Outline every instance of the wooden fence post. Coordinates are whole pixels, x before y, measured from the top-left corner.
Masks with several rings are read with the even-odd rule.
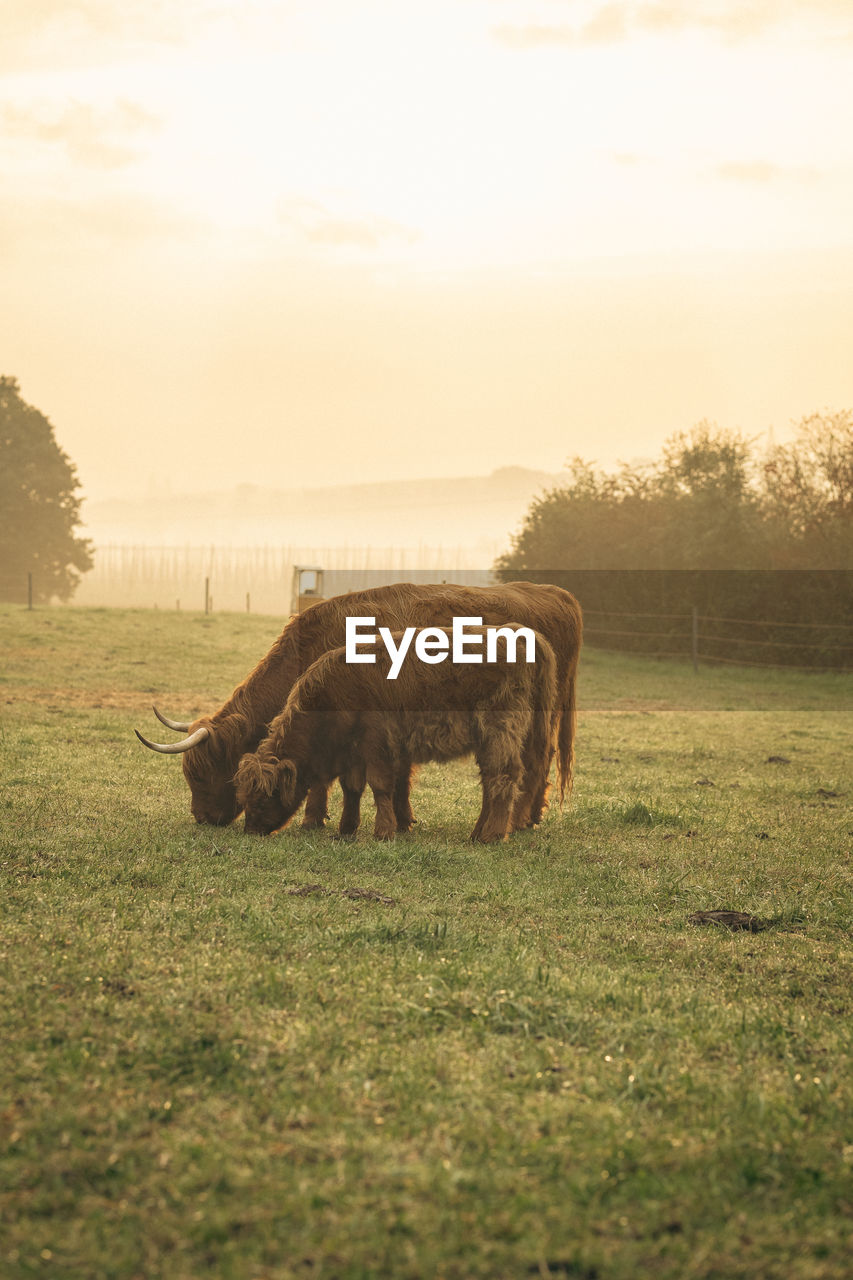
[[[699,638],[698,627],[698,611],[695,605],[692,608],[692,659],[694,672],[698,673],[698,642]]]
[[[28,572],[28,610],[33,610],[33,576],[32,572]]]
[[[250,594],[248,591],[246,594],[246,610],[247,614],[250,613]]]
[[[210,594],[209,589],[210,585],[210,581],[209,577],[205,577],[205,615],[209,614],[210,608]]]

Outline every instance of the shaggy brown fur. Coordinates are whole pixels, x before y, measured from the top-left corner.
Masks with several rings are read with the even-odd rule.
[[[499,662],[484,665],[426,664],[409,654],[395,680],[387,679],[391,659],[383,653],[373,665],[347,665],[344,647],[322,656],[299,681],[257,752],[243,757],[237,775],[237,798],[245,810],[246,832],[267,834],[288,822],[312,786],[328,787],[340,776],[345,801],[339,834],[351,834],[358,826],[358,804],[365,782],[371,786],[376,803],[375,838],[389,840],[402,825],[396,814],[402,784],[407,791],[413,765],[430,761],[444,761],[474,752],[480,771],[484,802],[471,838],[485,842],[506,839],[519,808],[526,814],[545,786],[557,690],[555,655],[543,635],[536,635],[536,662],[505,662],[505,649],[499,648]],[[485,636],[486,628],[471,628],[468,634]]]
[[[582,633],[581,609],[573,596],[559,587],[521,582],[491,587],[399,584],[350,593],[315,604],[293,620],[285,628],[269,652],[217,712],[194,721],[189,732],[206,725],[211,737],[183,754],[183,770],[191,792],[191,809],[197,821],[225,826],[241,812],[233,780],[240,757],[257,749],[273,720],[281,711],[296,680],[324,653],[344,644],[346,616],[375,616],[377,625],[395,630],[411,626],[450,625],[455,616],[480,616],[485,625],[499,625],[513,619],[516,625],[529,626],[546,637],[556,656],[558,693],[548,759],[558,750],[560,798],[570,786],[575,726],[575,685]],[[315,786],[309,794],[304,823],[306,827],[322,826],[327,814],[327,791]],[[546,803],[547,786],[533,799],[525,822],[537,822]],[[412,822],[407,797],[400,800],[398,819],[407,809]]]

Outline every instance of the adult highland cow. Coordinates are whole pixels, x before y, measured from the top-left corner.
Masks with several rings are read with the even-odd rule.
[[[443,661],[437,666],[409,657],[396,677],[389,678],[390,654],[379,655],[374,665],[348,665],[345,647],[323,654],[294,686],[286,705],[256,752],[243,757],[236,776],[238,803],[244,808],[246,832],[266,835],[289,822],[312,786],[327,789],[339,777],[345,798],[339,834],[350,835],[358,828],[360,798],[366,782],[372,788],[376,805],[374,837],[391,840],[399,826],[394,804],[401,777],[408,782],[414,764],[454,759],[473,752],[480,772],[484,803],[470,839],[485,842],[504,840],[517,825],[518,809],[528,815],[536,797],[544,791],[556,697],[556,662],[552,648],[541,634],[532,633],[536,655],[526,661],[509,661],[496,644],[496,660],[474,667]],[[469,638],[486,637],[487,628],[471,628]],[[433,636],[451,634],[444,629],[430,628]],[[404,635],[398,631],[391,637],[397,647]]]
[[[274,718],[281,712],[297,679],[324,653],[344,645],[346,617],[374,617],[377,625],[396,631],[409,626],[450,626],[454,617],[481,617],[486,626],[511,622],[539,631],[553,647],[557,666],[557,703],[548,752],[548,765],[556,749],[559,754],[559,784],[561,800],[570,785],[576,712],[576,676],[582,637],[582,614],[575,597],[557,586],[519,582],[490,587],[398,584],[354,592],[317,603],[288,623],[271,649],[217,712],[188,723],[172,722],[155,710],[155,715],[170,728],[189,734],[183,741],[167,744],[150,742],[136,731],[141,741],[156,752],[183,755],[183,770],[191,792],[191,810],[197,822],[227,825],[241,812],[233,778],[242,755],[256,751]],[[308,795],[303,826],[321,827],[327,816],[328,789],[313,787]],[[547,784],[532,802],[525,823],[538,822],[546,802]],[[398,819],[412,819],[407,796],[398,798]]]

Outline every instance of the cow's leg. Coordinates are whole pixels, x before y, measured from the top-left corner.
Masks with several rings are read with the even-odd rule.
[[[531,799],[529,795],[524,793],[526,788],[522,787],[514,805],[511,820],[511,832],[528,829],[534,826],[531,816]]]
[[[552,752],[548,752],[545,759],[533,737],[529,735],[525,742],[522,758],[523,769],[520,789],[513,808],[511,829],[515,831],[534,827],[538,825],[547,806],[547,797],[549,786],[549,775]]]
[[[529,827],[536,827],[541,821],[544,813],[548,807],[548,797],[550,789],[549,775],[550,767],[550,759],[547,769],[543,771],[535,787],[526,822],[522,825]],[[515,829],[519,829],[517,824]]]
[[[306,801],[305,810],[302,824],[302,828],[307,830],[322,829],[328,816],[328,800],[329,786],[317,785],[310,789]]]
[[[410,805],[410,793],[413,771],[411,764],[407,763],[398,771],[394,786],[393,805],[397,830],[401,832],[408,832],[416,821]]]
[[[522,784],[523,793],[530,795],[530,806],[524,826],[533,827],[539,824],[548,805],[551,766],[555,755],[555,747],[559,725],[559,716],[552,723],[552,728],[544,758],[537,752],[532,751],[528,740],[525,761],[526,776]],[[518,830],[521,824],[514,822],[514,829]]]
[[[532,814],[533,807],[538,798],[542,761],[534,760],[529,737],[525,743],[524,750],[522,755],[523,769],[521,785],[513,807],[511,826],[512,831],[522,830],[534,825]]]

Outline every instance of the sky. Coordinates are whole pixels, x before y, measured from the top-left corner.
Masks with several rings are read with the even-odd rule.
[[[489,472],[512,464],[556,472],[574,455],[602,464],[657,455],[665,438],[706,418],[759,439],[789,440],[796,420],[813,411],[853,407],[853,9],[848,0],[300,0],[4,0],[0,71],[0,372],[18,377],[24,398],[48,415],[90,498],[228,489],[244,483],[284,488]]]

